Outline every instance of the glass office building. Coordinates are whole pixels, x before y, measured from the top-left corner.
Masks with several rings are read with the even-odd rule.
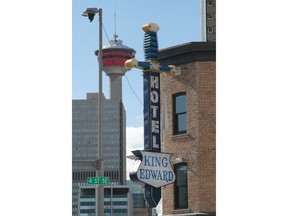
[[[104,191],[104,216],[111,216],[109,215],[118,216],[128,216],[133,215],[132,206],[132,199],[130,189],[126,186],[117,185],[119,186],[114,186],[108,185],[110,186],[105,186]],[[96,204],[95,195],[95,186],[83,186],[79,188],[79,207],[78,216],[95,216],[95,202]]]
[[[87,93],[86,99],[78,99],[72,101],[72,150],[73,170],[72,174],[73,178],[73,195],[72,199],[73,209],[73,215],[77,215],[78,207],[79,186],[86,185],[87,177],[93,177],[97,176],[95,162],[98,158],[98,93]],[[126,113],[122,101],[118,99],[106,99],[102,93],[102,149],[104,161],[104,176],[110,177],[110,181],[118,185],[122,185],[126,184]]]

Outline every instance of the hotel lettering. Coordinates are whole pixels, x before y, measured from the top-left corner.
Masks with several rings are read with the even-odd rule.
[[[160,111],[159,106],[160,102],[159,79],[159,75],[152,75],[151,73],[150,84],[151,82],[150,91],[150,96],[151,112],[152,116],[150,117],[152,118],[151,122],[152,142],[152,148],[155,149],[159,149],[160,152]]]

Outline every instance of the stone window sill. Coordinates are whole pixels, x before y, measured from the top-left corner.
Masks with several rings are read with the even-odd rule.
[[[191,213],[191,210],[189,209],[176,209],[171,212],[174,214],[180,214]]]
[[[189,137],[189,134],[187,133],[183,134],[181,134],[173,135],[171,137],[171,139],[185,139]]]

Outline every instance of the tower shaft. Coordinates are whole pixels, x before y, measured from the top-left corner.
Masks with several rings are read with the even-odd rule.
[[[116,100],[117,99],[123,100],[122,99],[122,75],[118,74],[109,74],[108,77],[109,75],[109,79],[110,89],[109,87],[110,93],[109,93],[110,95],[110,99]]]

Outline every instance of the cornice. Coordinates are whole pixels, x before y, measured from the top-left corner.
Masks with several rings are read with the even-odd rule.
[[[187,43],[159,50],[158,55],[158,61],[162,64],[172,64],[177,66],[182,64],[191,63],[199,61],[216,61],[216,42],[190,42],[188,43]]]

